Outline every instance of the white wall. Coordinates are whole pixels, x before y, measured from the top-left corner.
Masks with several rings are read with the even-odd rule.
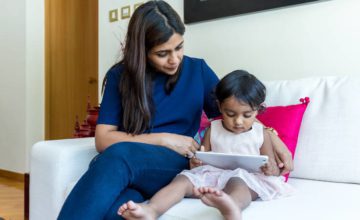
[[[128,5],[138,2],[133,0],[122,0],[124,1],[116,0],[108,0],[106,1],[99,1],[99,64],[99,100],[101,100],[101,83],[108,69],[117,62],[119,61],[121,48],[121,43],[124,39],[129,19],[121,20],[114,22],[109,22],[109,11],[117,9],[120,12],[119,8]],[[133,5],[131,5],[131,10],[133,10]]]
[[[26,0],[26,128],[25,148],[26,162],[25,169],[27,173],[29,170],[30,160],[29,162],[31,148],[33,144],[39,141],[44,140],[45,136],[45,92],[44,94],[45,86],[45,45],[45,39],[44,14],[45,16],[44,0]]]
[[[205,58],[218,74],[223,75],[235,69],[245,69],[257,75],[262,79],[288,79],[318,75],[335,75],[360,74],[359,60],[360,54],[360,0],[331,0],[256,13],[195,24],[187,26],[187,32],[185,36],[187,53],[196,56]]]
[[[0,169],[21,173],[29,172],[29,154],[31,146],[36,142],[44,138],[44,95],[43,91],[44,87],[44,72],[43,68],[44,64],[43,54],[44,48],[44,25],[43,10],[44,0],[34,0],[30,1],[22,0],[0,0],[0,78]]]
[[[354,75],[360,73],[359,59],[360,55],[360,0],[331,0],[300,5],[219,19],[187,25],[185,36],[185,51],[187,55],[204,58],[220,77],[235,69],[244,69],[255,74],[262,80],[281,79],[289,79],[305,77],[316,75]],[[122,21],[110,23],[105,19],[109,10],[126,5],[129,2],[133,3],[137,1],[118,1],[99,1],[99,28],[100,34],[99,43],[99,74],[101,79],[106,71],[115,60],[119,42],[114,36],[119,36],[120,31],[126,31],[126,23]],[[167,0],[179,13],[183,17],[183,1],[177,0]]]
[[[0,5],[0,77],[1,77],[0,84],[0,169],[3,169],[18,172],[23,172],[25,167],[25,125],[25,112],[26,106],[25,97],[26,91],[25,70],[26,66],[25,59],[25,10],[25,1],[1,0]]]

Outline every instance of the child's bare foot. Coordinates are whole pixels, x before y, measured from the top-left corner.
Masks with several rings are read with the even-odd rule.
[[[156,220],[157,216],[155,210],[152,209],[149,205],[145,204],[134,203],[133,201],[127,201],[129,202],[122,204],[118,210],[118,214],[122,216],[124,218],[128,220]]]
[[[194,195],[200,198],[204,204],[219,209],[219,210],[226,220],[240,220],[241,218],[241,210],[236,205],[234,201],[229,195],[222,191],[211,187],[201,187],[197,189],[195,187],[193,191]]]

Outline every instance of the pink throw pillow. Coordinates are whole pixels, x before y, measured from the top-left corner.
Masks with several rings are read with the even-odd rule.
[[[212,120],[216,120],[222,118],[222,116],[218,116],[212,119],[209,119],[204,111],[203,110],[201,117],[200,125],[197,133],[195,137],[195,139],[198,143],[202,143],[205,133],[206,130],[209,126],[210,128],[211,122]]]
[[[274,128],[277,132],[280,138],[285,144],[289,150],[292,154],[292,158],[294,158],[298,137],[298,135],[304,113],[310,100],[308,97],[300,98],[300,104],[291,105],[285,106],[279,106],[267,107],[265,111],[257,116],[258,120],[263,123],[266,127],[270,127]],[[288,173],[285,177],[287,181],[289,175]]]
[[[211,123],[206,115],[206,114],[203,110],[201,117],[200,126],[198,132],[201,132],[207,128],[210,127]]]

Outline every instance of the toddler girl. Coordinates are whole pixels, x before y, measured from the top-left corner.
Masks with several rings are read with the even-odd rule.
[[[217,208],[226,220],[241,220],[241,212],[255,199],[269,200],[289,195],[293,190],[284,180],[276,163],[274,154],[269,135],[264,131],[264,127],[256,119],[257,114],[263,110],[266,91],[265,86],[254,76],[242,70],[232,72],[223,78],[216,87],[215,93],[220,111],[223,117],[219,120],[212,121],[210,128],[206,131],[202,145],[205,151],[254,155],[267,155],[269,159],[267,164],[260,168],[263,173],[252,173],[240,168],[233,170],[224,170],[208,165],[203,165],[195,157],[191,159],[191,170],[184,170],[168,185],[162,189],[152,197],[148,204],[137,204],[131,201],[124,204],[120,207],[118,213],[126,219],[156,219],[184,197],[198,197],[207,205]]]

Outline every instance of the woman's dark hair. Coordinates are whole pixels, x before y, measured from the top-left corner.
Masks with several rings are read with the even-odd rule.
[[[185,27],[179,16],[169,4],[163,1],[156,0],[144,3],[135,10],[130,20],[127,32],[126,41],[123,51],[123,58],[120,62],[124,67],[119,84],[119,91],[121,95],[123,127],[127,133],[136,134],[142,133],[150,127],[150,123],[154,110],[152,95],[152,69],[149,65],[147,59],[148,52],[154,47],[167,42],[174,33],[183,35],[185,31]],[[178,71],[175,75],[169,76],[165,88],[167,93],[170,93],[178,78],[179,72],[181,67],[179,66]]]
[[[265,100],[266,93],[266,89],[264,85],[253,75],[243,70],[235,70],[224,77],[220,81],[216,87],[215,93],[216,97],[220,104],[226,99],[233,96],[239,101],[248,104],[254,110],[263,111],[265,107],[263,104]]]

